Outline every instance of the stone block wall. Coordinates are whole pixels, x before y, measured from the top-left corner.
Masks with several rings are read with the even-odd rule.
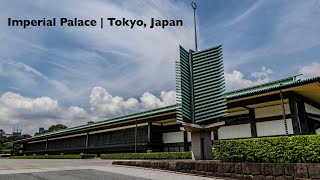
[[[183,160],[179,161],[167,160],[160,160],[156,161],[114,161],[113,164],[118,165],[136,166],[141,167],[159,169],[181,172],[188,173],[205,176],[216,177],[230,178],[252,180],[250,179],[265,180],[283,180],[287,179],[291,180],[296,179],[316,179],[320,180],[320,163],[289,163],[285,164],[277,163],[227,163],[216,161],[199,161]]]

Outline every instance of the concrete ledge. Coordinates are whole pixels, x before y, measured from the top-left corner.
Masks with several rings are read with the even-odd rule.
[[[211,177],[213,176],[218,177],[238,179],[254,179],[261,180],[265,179],[274,180],[278,180],[309,179],[316,179],[320,180],[320,163],[289,163],[285,164],[279,163],[228,163],[212,160],[195,161],[187,160],[146,160],[144,161],[113,161],[114,166],[115,165],[136,166],[141,167],[159,169],[193,174],[198,175]]]

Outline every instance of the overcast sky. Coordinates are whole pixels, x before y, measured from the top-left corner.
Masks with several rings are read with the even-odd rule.
[[[11,134],[13,128],[22,129],[23,133],[33,134],[41,127],[48,128],[51,124],[62,123],[70,127],[91,121],[98,121],[121,115],[169,105],[175,103],[175,81],[174,62],[179,60],[179,44],[187,49],[194,48],[193,17],[190,5],[191,1],[184,0],[178,1],[116,1],[94,0],[87,1],[57,0],[53,1],[45,0],[0,0],[0,128]],[[320,0],[247,0],[243,1],[233,0],[194,1],[198,4],[197,14],[199,46],[199,50],[222,44],[224,59],[227,90],[232,90],[270,81],[302,73],[302,78],[320,76],[320,22]],[[101,29],[94,27],[31,27],[24,29],[20,27],[7,27],[8,17],[16,19],[69,18],[97,19],[110,17],[148,20],[152,17],[158,19],[183,19],[183,27],[168,27],[164,29],[135,28],[131,29],[119,27]]]

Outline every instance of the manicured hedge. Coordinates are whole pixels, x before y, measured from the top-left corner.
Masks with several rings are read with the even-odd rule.
[[[0,154],[11,154],[11,150],[2,150]]]
[[[228,162],[253,162],[276,163],[307,163],[305,162],[320,163],[320,135],[302,135],[300,136],[286,136],[276,137],[256,138],[233,140],[222,140],[214,141],[214,158],[217,159]]]
[[[97,157],[97,155],[95,154],[71,154],[69,155],[35,155],[19,156],[11,156],[12,159],[89,159]]]
[[[152,153],[127,153],[109,154],[102,154],[100,155],[101,159],[191,159],[191,152],[156,152]]]

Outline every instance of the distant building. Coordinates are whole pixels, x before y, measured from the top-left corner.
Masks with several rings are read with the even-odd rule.
[[[41,127],[39,129],[39,133],[44,133],[45,131],[45,129]]]
[[[15,128],[12,134],[12,136],[21,136],[21,128],[19,132],[18,128],[16,131]]]
[[[4,130],[2,129],[0,129],[0,136],[10,137],[13,136],[21,136],[22,132],[21,134],[21,128],[20,131],[18,129],[14,129],[12,133],[13,134],[6,134]]]

